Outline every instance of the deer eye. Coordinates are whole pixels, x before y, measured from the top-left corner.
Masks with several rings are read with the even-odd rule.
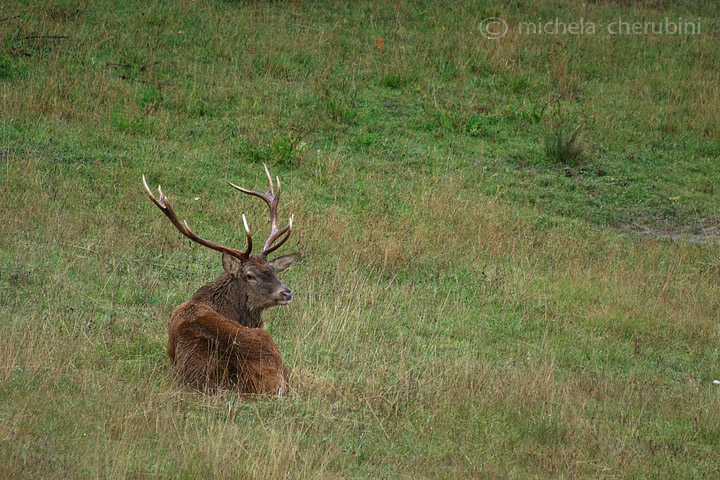
[[[257,280],[257,276],[252,273],[246,273],[245,277],[247,281],[253,281],[253,282]]]

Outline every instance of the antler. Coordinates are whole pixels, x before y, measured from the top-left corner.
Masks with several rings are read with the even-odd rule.
[[[277,194],[274,193],[274,185],[270,174],[266,164],[264,164],[265,172],[269,182],[269,191],[264,194],[242,188],[230,182],[228,182],[232,187],[244,193],[258,197],[264,200],[267,204],[269,208],[271,219],[271,232],[263,247],[262,255],[266,256],[281,246],[289,238],[292,227],[293,217],[291,216],[288,225],[281,229],[278,229],[277,222],[277,208],[281,190],[279,177],[276,177],[277,185]]]
[[[142,178],[145,189],[152,202],[167,216],[175,227],[186,237],[202,245],[214,250],[226,253],[238,259],[245,260],[249,257],[252,247],[252,241],[245,215],[242,216],[248,244],[246,251],[244,252],[228,247],[208,241],[194,234],[190,229],[186,221],[180,222],[174,212],[168,200],[164,195],[159,185],[158,187],[159,199],[157,199],[151,192],[143,174]]]

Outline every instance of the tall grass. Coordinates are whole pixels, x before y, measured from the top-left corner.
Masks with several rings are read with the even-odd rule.
[[[0,92],[3,108],[0,137],[0,478],[496,478],[709,478],[720,468],[718,395],[719,251],[711,232],[717,221],[717,49],[712,46],[718,19],[715,7],[677,2],[647,4],[545,2],[521,8],[507,3],[288,3],[193,1],[141,3],[23,2],[0,6]],[[245,185],[262,185],[261,160],[283,179],[283,216],[294,213],[298,229],[283,251],[299,250],[301,258],[283,279],[297,295],[292,305],[268,311],[268,328],[292,371],[293,390],[288,398],[242,401],[229,393],[207,396],[186,389],[177,381],[165,355],[166,325],[173,308],[221,272],[219,257],[182,239],[144,197],[139,175],[162,185],[177,211],[199,234],[226,244],[244,241],[239,217],[247,213],[259,238],[267,212],[228,189],[226,179]],[[503,40],[487,41],[476,28],[482,18],[499,15],[510,23],[555,15],[599,21],[617,18],[702,17],[704,34],[692,37],[528,37],[511,30]],[[552,107],[559,102],[568,122],[583,125],[583,155],[572,179],[542,153]],[[657,233],[705,234],[699,244],[642,237],[609,226],[627,226]]]

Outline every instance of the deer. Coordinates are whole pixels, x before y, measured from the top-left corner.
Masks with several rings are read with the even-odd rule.
[[[169,324],[167,354],[178,375],[189,387],[210,393],[227,390],[243,394],[275,395],[282,396],[289,389],[289,372],[274,341],[264,329],[263,311],[274,306],[287,304],[294,298],[291,290],[279,280],[278,274],[290,267],[298,254],[294,253],[271,259],[267,257],[287,241],[292,230],[293,216],[285,227],[277,228],[277,212],[281,189],[279,177],[276,177],[277,192],[268,168],[264,165],[269,185],[269,191],[263,194],[240,187],[230,182],[230,186],[243,193],[260,198],[268,205],[271,221],[271,231],[259,255],[251,255],[253,244],[247,220],[243,213],[242,218],[247,241],[246,249],[241,251],[203,239],[191,231],[186,221],[180,222],[167,198],[158,185],[159,199],[151,192],[144,175],[142,177],[144,188],[151,201],[160,209],[182,235],[197,243],[222,254],[222,265],[224,272],[213,281],[199,288],[191,298],[174,309]]]

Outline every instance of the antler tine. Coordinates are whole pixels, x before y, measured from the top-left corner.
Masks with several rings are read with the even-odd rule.
[[[152,193],[147,183],[145,176],[143,174],[142,178],[144,187],[147,194],[151,200],[168,218],[175,227],[185,236],[193,241],[209,248],[213,250],[223,252],[239,259],[248,259],[252,247],[249,230],[245,221],[246,232],[248,239],[248,249],[244,252],[206,240],[198,236],[191,231],[186,221],[181,223],[174,212],[169,201],[162,191],[160,186],[158,186],[159,198],[156,198]]]
[[[293,216],[291,216],[288,224],[282,229],[278,231],[275,235],[270,237],[266,243],[263,250],[263,255],[266,255],[272,252],[278,248],[289,238],[291,230],[292,230]],[[284,233],[285,235],[281,240],[277,241],[274,245],[270,246],[276,239],[281,237]]]
[[[266,164],[264,162],[263,164],[266,175],[268,179],[270,189],[270,193],[273,194],[274,194],[274,187],[271,176],[269,172],[269,170]]]
[[[249,227],[246,219],[245,214],[242,214],[243,222],[247,240],[248,245],[245,253],[249,257],[250,253],[252,249],[252,239]]]
[[[263,164],[269,184],[269,191],[263,194],[241,187],[229,182],[230,186],[244,193],[258,197],[264,200],[268,206],[271,219],[271,232],[263,247],[262,255],[266,256],[273,251],[280,247],[289,237],[292,226],[292,218],[288,225],[281,229],[278,229],[277,222],[277,209],[281,191],[280,179],[276,175],[277,189],[277,194],[267,165]]]
[[[271,213],[271,231],[277,230],[277,208],[279,201],[281,191],[281,187],[279,178],[280,177],[276,176],[277,188],[277,193],[274,197],[273,202],[273,207],[272,205],[273,210]]]

